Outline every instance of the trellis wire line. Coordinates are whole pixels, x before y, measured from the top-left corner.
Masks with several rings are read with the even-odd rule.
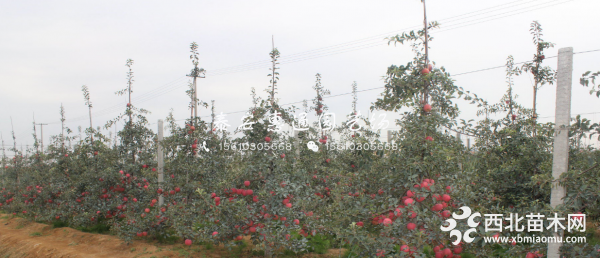
[[[346,50],[341,52],[332,53],[311,58],[301,57],[308,54],[313,55],[315,50],[311,50],[291,55],[286,57],[282,57],[282,63],[290,63],[328,56],[334,54],[338,54],[361,49],[365,49],[363,48]],[[186,84],[180,84],[167,87],[159,87],[149,92],[144,93],[137,97],[136,98],[136,102],[143,102],[161,95],[172,90],[179,88]],[[524,2],[522,1],[515,1],[471,12],[440,20],[440,21],[451,20],[458,20],[454,18],[473,13],[478,13],[480,14],[469,16],[467,18],[481,15],[491,12],[486,12],[480,13],[482,11],[506,5],[509,5],[516,2]],[[124,105],[120,104],[96,112],[95,116],[99,116],[114,112]],[[247,65],[239,65],[233,67],[216,69],[217,73],[212,76],[222,75],[240,71],[221,72],[221,74],[217,72],[224,71],[230,70],[235,67],[245,66]],[[353,42],[361,42],[365,40],[362,39],[326,47],[319,49],[327,49],[336,46],[343,46]],[[450,25],[450,28],[441,30],[436,32],[441,32],[446,30],[450,30],[464,27],[469,25],[456,26],[464,23],[460,23],[458,24]],[[87,117],[82,116],[67,120],[70,122],[74,122],[87,119]],[[485,17],[486,21],[490,21],[499,18],[489,19],[487,18],[491,17],[509,13],[514,12],[514,9],[512,11]],[[518,4],[498,9],[500,10],[524,4],[534,2],[539,0],[534,0],[527,2]],[[538,7],[533,9],[525,11],[524,12],[540,9],[551,6],[558,5],[556,4],[542,7],[531,6],[525,8]],[[389,35],[389,33],[374,36],[364,39],[368,39],[385,35]],[[402,30],[417,28],[420,26],[414,26],[412,27],[408,27]],[[297,60],[283,60],[283,59],[293,57]],[[380,42],[375,45],[367,46],[368,47],[379,46]],[[560,0],[552,0],[554,1],[547,2],[543,4],[559,1]],[[60,123],[59,121],[49,123],[54,124]],[[476,18],[476,20],[464,22],[465,23],[476,21],[478,21]],[[297,59],[297,56],[298,56],[305,59]],[[569,2],[574,0],[570,0],[559,4]],[[507,16],[502,16],[500,18],[509,17]],[[184,76],[177,79],[186,78]],[[478,22],[475,24],[479,24],[482,22]],[[511,16],[516,14],[512,14]],[[461,18],[460,20],[465,18]]]

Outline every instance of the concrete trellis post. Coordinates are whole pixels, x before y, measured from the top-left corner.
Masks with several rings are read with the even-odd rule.
[[[162,144],[163,140],[163,132],[164,128],[162,119],[158,119],[158,131],[157,152],[158,174],[158,181],[159,187],[161,187],[163,182],[164,182],[164,157]],[[159,206],[163,206],[164,200],[162,193],[159,197]]]
[[[461,141],[461,145],[462,143],[461,134],[458,132],[456,132],[456,136],[457,140]],[[459,168],[462,172],[463,167],[462,162],[459,162]]]
[[[555,118],[555,136],[553,150],[553,160],[552,175],[555,180],[559,179],[562,173],[568,171],[569,145],[569,128],[571,116],[571,93],[573,65],[573,47],[559,49],[558,60]],[[562,199],[565,195],[565,189],[555,181],[552,186],[550,203],[554,208],[563,203]],[[559,249],[561,245],[560,243],[548,243],[548,258],[556,258],[560,257]]]
[[[300,154],[300,143],[299,132],[295,130],[293,132],[294,136],[295,142],[294,141],[296,157],[299,158]]]

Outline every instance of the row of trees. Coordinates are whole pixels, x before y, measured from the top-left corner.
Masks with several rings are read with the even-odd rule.
[[[298,109],[281,107],[277,98],[279,51],[274,48],[270,54],[272,65],[267,97],[263,99],[252,90],[253,106],[249,108],[246,122],[253,123],[252,129],[241,131],[242,137],[235,138],[194,115],[181,126],[171,114],[166,120],[170,134],[160,143],[145,117],[146,110],[136,108],[131,101],[133,79],[132,60],[128,60],[127,87],[117,93],[130,95],[125,112],[105,125],[109,127],[119,120],[126,120],[115,142],[89,125],[84,138],[77,138],[65,127],[46,150],[33,149],[27,159],[15,148],[15,157],[2,159],[5,173],[0,176],[0,210],[40,221],[62,221],[74,227],[106,226],[121,239],[178,237],[187,244],[210,242],[234,246],[246,235],[250,235],[253,242],[269,258],[284,251],[319,251],[319,244],[346,248],[348,257],[444,257],[531,256],[546,252],[545,244],[500,245],[484,243],[482,236],[492,236],[496,232],[485,232],[483,222],[478,227],[478,237],[471,243],[450,244],[455,240],[439,228],[462,205],[482,213],[505,214],[554,213],[566,214],[580,212],[595,220],[600,216],[599,169],[600,151],[579,144],[581,137],[591,136],[598,127],[580,119],[572,126],[570,169],[560,180],[568,191],[565,204],[553,210],[549,205],[552,157],[553,123],[538,124],[535,109],[526,108],[516,101],[511,77],[530,71],[536,79],[534,90],[555,80],[553,70],[543,66],[544,50],[553,45],[542,40],[541,27],[536,21],[531,25],[536,49],[533,61],[517,68],[509,57],[507,64],[508,92],[494,105],[457,86],[443,67],[434,66],[427,55],[429,38],[427,32],[439,26],[435,21],[422,30],[391,37],[389,42],[410,44],[416,57],[405,65],[390,66],[386,74],[385,89],[371,109],[404,112],[402,118],[396,121],[401,129],[394,137],[397,149],[335,149],[321,148],[316,152],[302,147],[311,141],[327,144],[380,144],[378,132],[364,127],[339,129],[339,139],[313,128],[296,136],[271,130],[279,123],[290,124],[299,122],[292,114]],[[329,93],[317,74],[312,105],[304,104],[304,108],[319,115],[328,109],[324,99]],[[587,244],[565,244],[561,252],[568,257],[594,257],[600,255],[600,247]],[[457,120],[459,112],[456,101],[463,99],[477,105],[483,118],[477,122]],[[237,144],[258,143],[287,147],[243,150],[217,147],[225,143]],[[165,150],[165,181],[158,183],[156,155],[158,144]],[[467,149],[451,132],[460,132],[477,138],[474,149]],[[199,74],[196,45],[192,44],[193,75]],[[188,92],[193,108],[202,105],[193,87]],[[347,115],[347,121],[358,119],[363,126],[370,121],[354,112]],[[582,84],[593,87],[596,74],[585,74]],[[91,109],[89,93],[84,87],[85,104]],[[501,119],[492,119],[488,114],[502,114]],[[457,229],[467,232],[468,225],[458,225]],[[164,198],[164,206],[158,202],[159,195]],[[501,236],[511,236],[509,232],[501,232]],[[521,232],[531,235],[539,232]]]

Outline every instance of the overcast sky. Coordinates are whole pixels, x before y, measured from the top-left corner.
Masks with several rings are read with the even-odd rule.
[[[87,111],[81,91],[82,84],[90,88],[95,126],[99,126],[125,110],[126,97],[115,96],[114,92],[126,87],[126,59],[134,59],[133,105],[153,112],[148,117],[151,123],[168,115],[172,107],[177,120],[189,117],[188,100],[185,94],[188,80],[185,76],[192,67],[189,57],[189,44],[194,41],[199,44],[200,66],[207,70],[207,78],[199,80],[199,99],[209,102],[215,99],[217,113],[245,110],[251,105],[250,88],[255,87],[261,96],[266,97],[264,90],[269,84],[269,55],[272,35],[281,54],[279,97],[282,104],[314,98],[315,73],[321,73],[323,85],[334,95],[351,92],[351,83],[356,80],[359,91],[384,86],[382,79],[388,66],[405,64],[413,58],[409,46],[388,46],[385,37],[417,28],[422,24],[423,10],[420,0],[332,1],[227,1],[55,1],[0,1],[0,128],[5,144],[12,146],[10,117],[12,117],[18,146],[33,143],[32,132],[33,114],[37,123],[50,123],[43,128],[46,145],[50,135],[60,134],[59,109],[62,102],[66,110],[67,126],[76,131],[77,126],[88,126]],[[559,48],[573,47],[575,52],[600,49],[599,18],[600,0],[502,0],[486,1],[464,0],[427,0],[428,20],[441,22],[441,28],[430,32],[434,38],[429,58],[453,74],[457,84],[492,102],[497,102],[507,89],[503,68],[458,75],[463,73],[503,65],[510,54],[517,62],[532,60],[535,49],[529,31],[530,23],[535,19],[542,24],[545,40],[556,43],[556,47],[546,52],[547,57],[556,56]],[[600,112],[600,100],[588,94],[588,90],[579,85],[581,74],[587,70],[600,71],[600,51],[574,55],[572,114]],[[555,86],[544,86],[539,93],[538,111],[542,121],[554,121]],[[532,76],[516,77],[516,91],[522,104],[532,107]],[[332,111],[340,116],[351,111],[351,95],[325,99]],[[373,90],[359,93],[359,109],[364,115],[382,90]],[[476,108],[460,101],[461,118],[475,119]],[[232,126],[238,126],[241,113],[226,116]],[[543,64],[556,68],[557,58],[548,58]],[[600,114],[585,114],[587,118],[599,123]],[[208,115],[210,110],[200,110],[201,115]]]

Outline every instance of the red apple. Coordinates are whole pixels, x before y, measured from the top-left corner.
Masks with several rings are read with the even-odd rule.
[[[417,215],[417,213],[413,211],[409,211],[408,213],[410,218],[415,218]]]
[[[185,240],[185,245],[189,245],[188,246],[192,245],[192,240],[188,239]]]
[[[388,226],[392,224],[392,220],[388,218],[385,218],[383,221],[383,225],[386,226]]]
[[[441,213],[442,217],[446,218],[449,218],[451,216],[451,212],[447,210],[445,210]]]
[[[584,213],[578,212],[574,213],[578,215],[571,216],[573,217],[573,219],[582,221],[584,218],[586,216],[582,214]]]
[[[408,230],[414,230],[416,228],[416,224],[412,223],[408,223],[406,227],[407,227]]]
[[[423,110],[426,112],[430,112],[432,110],[432,106],[430,104],[426,104],[423,106]]]
[[[442,197],[442,199],[444,202],[448,202],[452,199],[451,198],[448,194],[444,194]]]
[[[462,253],[462,247],[458,246],[453,248],[455,249],[453,250],[455,254],[459,254]]]
[[[267,136],[264,138],[267,143],[269,143],[271,140],[272,139],[268,136]]]
[[[426,75],[430,73],[430,70],[426,68],[423,68],[421,71],[422,74]]]
[[[408,245],[402,245],[400,248],[401,251],[406,252],[410,252],[410,249]]]

